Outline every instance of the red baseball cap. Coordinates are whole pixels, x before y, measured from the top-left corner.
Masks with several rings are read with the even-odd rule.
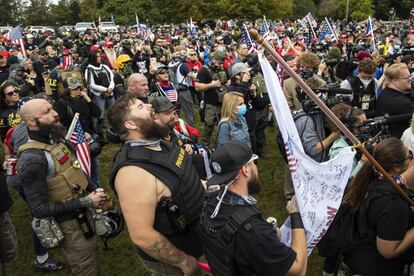
[[[69,49],[65,48],[62,52],[63,55],[67,55],[71,54],[71,51]]]
[[[4,57],[2,58],[6,58],[10,57],[10,53],[6,51],[2,51],[1,53],[0,51],[0,56]]]

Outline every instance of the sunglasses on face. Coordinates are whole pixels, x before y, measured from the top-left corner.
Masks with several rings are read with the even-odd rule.
[[[8,96],[11,96],[19,94],[18,93],[18,91],[14,90],[11,91],[5,94]]]

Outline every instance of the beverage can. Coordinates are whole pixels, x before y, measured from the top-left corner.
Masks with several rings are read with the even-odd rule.
[[[15,176],[17,172],[17,159],[15,158],[10,158],[8,159],[7,160],[6,171],[6,175],[9,176]]]

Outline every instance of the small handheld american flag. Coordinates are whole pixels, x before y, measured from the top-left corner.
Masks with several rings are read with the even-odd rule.
[[[3,36],[3,37],[12,41],[12,43],[20,45],[21,51],[24,57],[27,58],[27,56],[24,45],[23,36],[23,29],[19,26],[17,26],[13,28],[9,30],[10,31]]]
[[[255,51],[256,51],[256,46],[250,37],[249,33],[245,24],[243,24],[242,32],[241,33],[241,37],[240,41],[246,44],[248,48],[248,52],[249,54]]]
[[[75,146],[77,158],[80,163],[82,169],[89,177],[91,174],[91,155],[89,145],[85,138],[85,134],[79,121],[79,113],[76,113],[73,119],[66,138],[68,140]]]

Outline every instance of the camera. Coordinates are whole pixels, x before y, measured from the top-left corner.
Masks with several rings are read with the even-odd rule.
[[[339,60],[337,59],[328,59],[330,60],[325,60],[326,65],[330,67],[332,67],[336,66],[339,62]]]

